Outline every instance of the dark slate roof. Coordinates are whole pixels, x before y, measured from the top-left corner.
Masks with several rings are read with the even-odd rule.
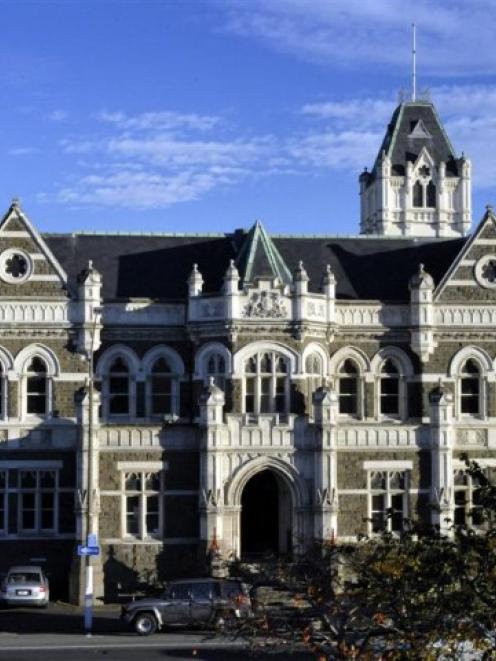
[[[443,127],[433,104],[425,101],[413,101],[400,104],[396,109],[388,126],[371,174],[371,181],[375,175],[379,159],[383,151],[390,157],[392,164],[392,173],[402,177],[405,173],[405,166],[407,162],[415,162],[424,146],[426,146],[436,163],[443,161],[447,163],[446,172],[447,176],[458,176],[458,162],[455,152]]]
[[[164,236],[108,235],[44,235],[45,240],[69,276],[69,283],[75,286],[77,275],[91,259],[103,278],[103,294],[106,299],[148,298],[155,299],[181,299],[187,296],[187,282],[193,263],[197,263],[205,283],[203,291],[207,293],[220,291],[229,260],[238,257],[248,234],[237,230],[234,234],[211,236],[196,236],[178,235]],[[339,299],[396,301],[409,300],[408,281],[422,262],[437,284],[448,269],[467,239],[435,240],[321,237],[275,237],[271,239],[290,271],[296,268],[298,261],[302,260],[310,278],[309,291],[320,291],[320,283],[326,264],[330,264],[337,281],[337,295]]]

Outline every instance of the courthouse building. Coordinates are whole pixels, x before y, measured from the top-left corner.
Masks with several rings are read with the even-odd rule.
[[[447,519],[478,524],[472,513],[478,487],[463,473],[460,455],[466,451],[488,469],[496,464],[496,219],[490,207],[471,235],[471,161],[455,153],[431,102],[409,101],[396,108],[373,166],[360,175],[361,218],[358,236],[319,236],[269,235],[261,222],[224,234],[41,234],[14,200],[0,224],[0,570],[15,562],[44,562],[58,590],[78,582],[76,547],[86,535],[90,501],[90,525],[102,546],[102,555],[95,562],[108,595],[121,582],[190,572],[215,538],[226,559],[259,553],[290,554],[324,537],[348,540],[386,528],[398,532],[405,517],[421,517],[447,527]]]

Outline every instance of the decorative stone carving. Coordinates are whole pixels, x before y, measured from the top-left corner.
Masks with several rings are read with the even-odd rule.
[[[286,308],[278,292],[262,290],[262,291],[253,292],[250,296],[248,304],[244,307],[243,316],[249,318],[255,317],[282,318],[286,318]]]
[[[222,505],[223,500],[222,495],[221,489],[214,489],[216,490],[211,489],[207,490],[203,489],[201,495],[202,504],[207,507],[216,507]]]
[[[333,488],[332,489],[324,488],[322,489],[317,489],[315,495],[315,504],[319,506],[326,506],[337,510],[338,504],[338,494],[337,489]]]
[[[483,429],[458,429],[456,436],[456,442],[461,445],[478,445],[487,446],[487,430]]]

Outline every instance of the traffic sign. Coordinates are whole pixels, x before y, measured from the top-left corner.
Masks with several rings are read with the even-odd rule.
[[[93,556],[91,555],[98,556],[100,553],[100,547],[98,546],[92,546],[78,545],[78,555],[81,556]]]

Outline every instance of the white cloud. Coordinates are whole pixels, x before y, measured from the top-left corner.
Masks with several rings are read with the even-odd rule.
[[[13,147],[7,150],[8,155],[13,156],[24,156],[38,153],[40,149],[33,147],[19,146],[17,147]]]
[[[496,63],[496,53],[493,47],[493,27],[496,17],[496,4],[491,0],[445,0],[434,3],[429,0],[272,0],[253,0],[249,2],[223,3],[219,5],[225,13],[226,29],[239,35],[260,40],[275,50],[286,52],[296,57],[348,67],[356,67],[362,64],[392,67],[406,71],[410,58],[410,23],[415,22],[418,26],[418,51],[419,67],[425,72],[444,75],[466,73],[493,73]]]
[[[132,131],[137,130],[168,131],[178,129],[184,129],[204,131],[212,129],[219,121],[219,117],[204,115],[199,115],[195,113],[183,114],[172,111],[159,111],[142,113],[134,116],[130,116],[125,113],[120,111],[114,112],[103,111],[97,114],[97,118],[103,122],[114,125],[120,129]]]
[[[60,122],[65,121],[68,117],[69,116],[67,112],[63,110],[59,109],[57,109],[48,114],[48,119],[55,122]]]
[[[304,104],[299,113],[300,129],[287,135],[268,135],[249,137],[225,135],[226,130],[215,123],[208,129],[208,123],[190,121],[189,127],[172,112],[143,113],[134,117],[120,113],[109,113],[101,125],[101,117],[94,133],[80,139],[66,138],[58,143],[63,152],[78,156],[76,175],[50,197],[62,203],[92,204],[140,209],[161,207],[196,199],[214,189],[236,186],[248,178],[282,175],[303,176],[334,171],[357,177],[365,166],[371,167],[396,104],[393,94],[386,93],[374,98],[325,99]],[[463,150],[474,164],[474,186],[481,188],[493,186],[496,179],[496,163],[490,146],[496,142],[496,85],[468,85],[440,86],[432,89],[432,98],[458,154]],[[146,118],[172,116],[175,120],[167,120],[172,130],[164,131],[164,123]],[[182,127],[179,133],[172,128],[174,122]]]

